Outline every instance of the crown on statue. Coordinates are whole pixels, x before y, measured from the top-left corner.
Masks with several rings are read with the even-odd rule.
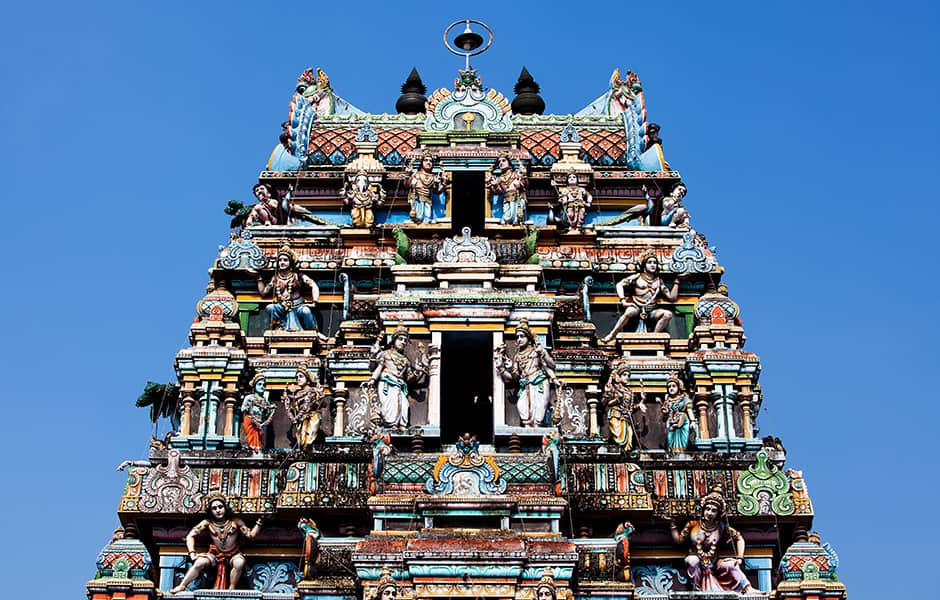
[[[408,328],[403,325],[402,321],[399,321],[395,329],[392,334],[393,341],[396,337],[403,336],[407,339],[411,336],[410,335]]]
[[[726,501],[723,495],[721,485],[716,485],[712,487],[712,491],[700,499],[700,503],[703,509],[705,506],[710,505],[714,506],[718,511],[720,515],[724,514],[726,506]]]
[[[285,242],[279,249],[277,253],[277,257],[284,256],[288,257],[292,265],[296,263],[297,259],[297,255],[293,250],[288,243]]]

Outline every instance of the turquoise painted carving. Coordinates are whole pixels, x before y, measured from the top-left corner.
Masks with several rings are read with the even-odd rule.
[[[739,496],[737,507],[739,514],[747,516],[762,515],[775,515],[784,516],[794,514],[795,507],[789,494],[790,486],[789,478],[773,464],[769,463],[767,454],[762,450],[757,453],[757,463],[747,468],[746,472],[739,478],[737,485]]]

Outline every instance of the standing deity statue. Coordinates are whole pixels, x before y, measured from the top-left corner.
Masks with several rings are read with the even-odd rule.
[[[565,211],[569,227],[573,229],[582,229],[584,224],[586,209],[591,206],[592,200],[592,196],[579,182],[577,172],[571,171],[567,174],[566,185],[558,188],[558,200]]]
[[[543,423],[549,402],[550,392],[549,384],[561,385],[554,372],[556,364],[546,349],[539,344],[535,336],[529,328],[526,319],[521,319],[516,329],[517,353],[511,358],[507,357],[505,345],[500,345],[494,352],[494,363],[497,374],[506,383],[518,382],[517,407],[523,427],[538,427]]]
[[[616,569],[615,574],[618,581],[631,582],[629,538],[634,531],[633,523],[625,521],[618,525],[613,536],[616,543],[615,556],[615,561]]]
[[[372,375],[365,385],[368,394],[374,392],[378,406],[378,415],[382,426],[400,429],[407,427],[409,423],[409,392],[408,383],[416,384],[422,382],[428,374],[431,358],[422,346],[421,356],[417,362],[413,362],[405,355],[405,348],[409,340],[409,331],[400,323],[393,333],[391,346],[382,350],[377,340],[372,349],[372,359],[375,366]]]
[[[666,446],[669,451],[683,451],[687,449],[691,440],[691,432],[696,429],[692,401],[683,391],[683,384],[677,373],[672,372],[667,380],[666,388],[667,393],[662,405],[662,413],[666,428]]]
[[[670,194],[663,199],[660,221],[661,225],[676,228],[686,229],[690,228],[690,217],[688,211],[681,203],[687,192],[686,186],[680,181],[673,189]]]
[[[413,222],[421,224],[432,222],[432,207],[434,197],[444,193],[446,178],[444,172],[434,173],[432,155],[426,151],[421,157],[420,164],[405,181],[405,185],[409,190],[408,200],[410,205],[410,211],[409,215]]]
[[[273,419],[276,407],[268,398],[264,375],[259,373],[252,379],[250,384],[252,391],[244,397],[241,409],[243,417],[243,428],[246,445],[255,450],[261,450],[265,444],[265,429]]]
[[[345,204],[350,207],[350,212],[352,223],[355,227],[368,228],[374,224],[375,218],[373,208],[381,207],[384,203],[386,198],[386,193],[383,187],[371,185],[368,174],[365,170],[361,170],[348,178],[343,188],[342,195]]]
[[[624,312],[614,326],[609,334],[602,339],[602,343],[609,343],[631,318],[639,318],[639,331],[646,331],[646,321],[651,319],[655,323],[653,329],[656,333],[664,331],[673,317],[672,311],[664,308],[657,308],[657,299],[662,298],[674,303],[678,297],[680,276],[676,278],[671,288],[667,288],[662,278],[658,276],[660,264],[658,257],[652,249],[647,249],[638,259],[639,271],[620,280],[615,286],[617,294],[624,307]],[[633,290],[629,301],[626,295],[627,290]]]
[[[279,201],[273,197],[270,190],[266,184],[258,183],[253,187],[252,191],[258,202],[251,209],[245,221],[245,226],[260,225],[277,225],[284,224],[285,221],[283,217]]]
[[[313,578],[319,553],[319,541],[321,534],[317,527],[316,522],[311,519],[305,518],[301,518],[298,523],[298,528],[304,536],[304,544],[301,574],[303,579],[307,580]]]
[[[324,393],[322,385],[310,373],[307,368],[300,366],[297,370],[295,383],[289,385],[285,391],[283,398],[284,405],[292,424],[298,447],[303,450],[309,450],[313,445],[318,434],[321,422],[321,416],[320,412]]]
[[[605,388],[603,398],[607,408],[607,418],[609,431],[611,439],[625,450],[633,450],[636,430],[633,414],[636,409],[645,414],[646,410],[645,404],[646,394],[642,391],[636,394],[630,386],[630,373],[629,368],[625,363],[621,363],[611,374]]]
[[[504,153],[500,155],[493,167],[487,174],[485,182],[493,197],[493,207],[501,206],[501,223],[515,225],[524,224],[526,217],[526,192],[528,184],[524,169],[520,169],[513,165],[508,155]],[[495,174],[498,169],[499,175]]]
[[[690,544],[690,553],[685,560],[689,576],[696,591],[732,591],[740,593],[750,593],[752,589],[746,576],[741,568],[744,559],[745,543],[741,534],[729,525],[724,517],[726,502],[719,487],[700,499],[701,517],[689,521],[680,532],[674,522],[669,518],[671,536],[676,544]],[[734,558],[718,558],[719,547],[724,544],[730,545],[734,551]]]
[[[271,280],[266,285],[257,271],[248,271],[257,275],[257,288],[262,297],[274,296],[276,301],[266,306],[266,310],[271,318],[272,329],[282,329],[286,331],[317,330],[317,324],[310,307],[305,305],[301,292],[304,285],[311,289],[311,302],[315,305],[319,298],[319,289],[316,283],[306,275],[302,275],[296,267],[296,255],[286,243],[277,252],[277,269]]]
[[[213,589],[235,589],[245,567],[245,558],[241,551],[240,537],[250,541],[260,532],[262,525],[262,517],[257,519],[253,528],[249,529],[243,521],[233,515],[225,497],[220,495],[211,495],[208,500],[205,518],[192,528],[185,538],[185,542],[189,557],[193,562],[180,584],[170,590],[171,595],[185,591],[188,585],[198,577],[207,566],[217,566],[217,574]],[[198,554],[195,551],[196,538],[207,530],[211,543],[207,552]]]

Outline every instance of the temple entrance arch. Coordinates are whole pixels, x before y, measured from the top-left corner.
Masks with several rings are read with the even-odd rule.
[[[493,444],[493,398],[492,333],[485,331],[463,331],[442,332],[440,375],[441,379],[440,392],[441,441],[446,444],[455,442],[465,431],[477,436],[478,441],[485,444]]]

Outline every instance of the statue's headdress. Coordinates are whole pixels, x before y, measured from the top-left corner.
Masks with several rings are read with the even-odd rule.
[[[710,505],[714,506],[718,511],[719,515],[724,515],[726,505],[726,501],[722,493],[722,489],[720,485],[714,485],[711,492],[700,499],[700,504],[703,510],[705,506]]]
[[[392,575],[392,571],[387,568],[383,568],[380,573],[380,576],[377,582],[376,589],[375,598],[379,598],[385,588],[392,587],[397,589],[398,585]]]
[[[315,378],[311,374],[308,368],[303,365],[299,365],[296,370],[296,374],[300,374],[303,373],[307,380],[308,384],[315,384]]]
[[[297,255],[286,241],[279,249],[277,253],[277,257],[284,256],[288,257],[292,265],[296,264],[297,260]]]
[[[264,374],[259,372],[250,380],[250,385],[251,389],[254,389],[255,385],[260,381],[264,380],[265,379]]]
[[[678,371],[671,371],[668,375],[666,382],[667,387],[670,382],[675,382],[677,385],[680,392],[684,390],[684,383],[679,374]]]
[[[642,271],[642,269],[648,259],[655,258],[659,261],[659,257],[652,247],[647,247],[637,258],[637,263],[638,270]]]
[[[553,597],[557,597],[556,590],[556,586],[553,575],[553,572],[551,568],[546,568],[543,572],[540,580],[536,588],[548,587],[552,592]]]
[[[393,331],[392,336],[392,340],[399,336],[405,336],[406,340],[410,338],[410,333],[407,327],[406,328],[400,320],[395,330]]]
[[[521,332],[528,337],[530,341],[535,341],[535,336],[529,327],[527,319],[521,319],[516,327],[516,332]]]

